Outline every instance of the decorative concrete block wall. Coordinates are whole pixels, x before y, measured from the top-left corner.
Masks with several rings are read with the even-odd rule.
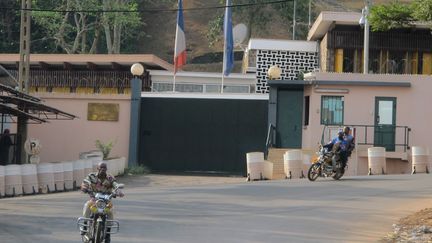
[[[257,61],[256,65],[257,69],[256,73],[257,77],[256,93],[269,93],[269,88],[267,84],[268,77],[267,72],[270,67],[274,65],[278,65],[282,70],[281,79],[284,80],[297,80],[298,76],[300,72],[306,73],[315,70],[318,66],[318,52],[294,51],[287,51],[265,50],[258,50],[257,57]]]

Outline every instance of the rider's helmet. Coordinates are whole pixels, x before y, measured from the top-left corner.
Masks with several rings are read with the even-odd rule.
[[[343,138],[344,134],[344,130],[339,130],[337,134],[339,138]]]

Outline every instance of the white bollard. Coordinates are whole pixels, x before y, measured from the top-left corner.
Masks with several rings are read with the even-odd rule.
[[[64,191],[64,183],[65,183],[64,179],[64,175],[63,164],[60,162],[56,163],[53,163],[54,180],[55,186],[55,190],[58,191]]]
[[[5,195],[5,166],[0,166],[0,197],[4,197]]]
[[[284,155],[284,171],[287,178],[301,178],[302,176],[303,156],[303,152],[300,150],[288,150]]]
[[[21,167],[22,176],[23,192],[25,194],[31,194],[38,193],[39,189],[37,173],[37,168],[36,164],[22,164]]]
[[[71,162],[62,162],[63,169],[64,175],[64,184],[65,190],[71,190],[75,189],[73,187],[73,163]]]
[[[267,166],[267,170],[266,168],[266,164],[264,162],[264,153],[260,152],[251,152],[246,154],[247,164],[247,171],[248,179],[251,180],[259,180],[264,179],[266,175],[270,172],[270,167]]]
[[[76,188],[79,188],[82,182],[85,177],[85,160],[81,159],[78,160],[73,162],[73,180],[75,184]]]
[[[6,166],[5,167],[5,195],[8,196],[14,196],[21,195],[23,194],[22,185],[22,178],[21,169],[20,165],[8,165]]]
[[[412,173],[428,173],[430,168],[429,167],[429,150],[426,148],[417,146],[413,146],[412,149]]]
[[[54,175],[54,167],[52,163],[41,163],[37,165],[37,173],[39,185],[40,192],[43,193],[53,192],[55,190]]]
[[[386,151],[384,147],[370,147],[372,148],[368,148],[368,159],[369,175],[380,174],[385,174],[386,172]]]

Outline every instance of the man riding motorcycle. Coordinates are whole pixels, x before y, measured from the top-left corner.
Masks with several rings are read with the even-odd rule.
[[[115,181],[115,177],[107,173],[107,164],[104,162],[100,162],[97,167],[98,172],[94,172],[89,174],[83,181],[81,185],[81,190],[85,193],[90,194],[90,199],[85,204],[83,210],[83,218],[90,218],[91,212],[91,207],[95,205],[95,201],[94,194],[99,193],[105,193],[109,194],[116,190],[117,196],[123,197],[124,195],[119,188],[119,184]],[[107,215],[109,220],[113,220],[113,209],[112,207]],[[110,236],[109,231],[105,238],[105,243],[110,243]],[[84,231],[81,231],[81,234],[84,235],[86,230],[84,227]]]
[[[349,126],[345,126],[343,130],[344,132],[344,140],[346,140],[347,144],[347,156],[350,157],[352,152],[355,148],[355,141],[354,143],[355,138],[351,135],[351,128]]]
[[[328,144],[324,145],[323,147],[328,149],[329,150],[333,150],[334,154],[333,158],[332,159],[332,163],[333,171],[335,171],[336,163],[336,161],[341,160],[342,164],[342,168],[345,168],[347,160],[348,160],[348,142],[345,138],[344,136],[345,134],[343,130],[339,130],[337,136],[331,140]]]

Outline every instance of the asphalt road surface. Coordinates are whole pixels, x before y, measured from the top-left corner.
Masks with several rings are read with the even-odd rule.
[[[211,243],[314,242],[376,242],[392,229],[392,225],[400,218],[425,207],[432,207],[432,175],[420,174],[416,175],[391,175],[363,177],[346,177],[339,181],[319,178],[315,183],[304,180],[294,180],[268,181],[229,184],[161,187],[139,187],[125,188],[125,198],[115,200],[116,216],[121,225],[120,233],[112,236],[112,242],[132,243],[136,242],[169,243]],[[86,196],[78,192],[52,194],[3,199],[0,200],[0,243],[15,242],[21,243],[32,242],[53,242],[59,243],[80,242],[80,236],[75,224],[76,218],[80,216]]]

